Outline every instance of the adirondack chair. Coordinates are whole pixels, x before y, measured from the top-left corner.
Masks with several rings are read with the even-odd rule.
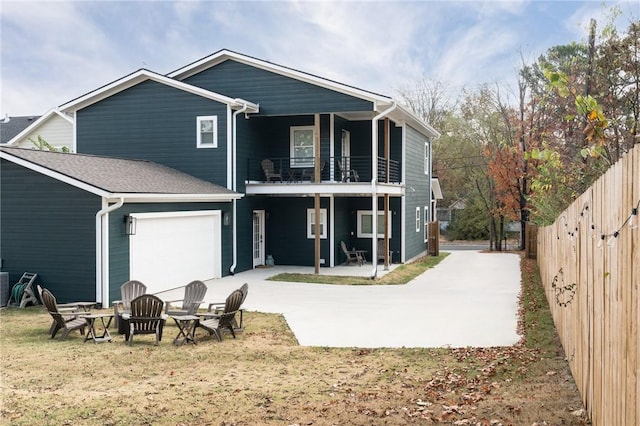
[[[158,345],[162,338],[163,328],[167,317],[162,313],[164,305],[163,301],[155,295],[148,294],[144,294],[132,300],[130,304],[131,309],[129,313],[123,313],[121,320],[126,325],[125,330],[125,339],[130,347],[133,342],[133,336],[137,334],[155,334],[155,344]]]
[[[341,178],[342,182],[352,181],[357,182],[361,181],[358,172],[354,169],[346,169],[342,162],[336,159],[336,162],[338,166],[338,168],[341,174]]]
[[[125,330],[120,321],[122,314],[130,311],[130,304],[133,299],[141,295],[146,293],[146,287],[141,281],[131,280],[124,283],[121,287],[121,299],[113,301],[114,317],[115,324],[120,334],[124,334]]]
[[[185,287],[184,298],[177,300],[165,301],[165,313],[168,315],[195,315],[199,307],[204,301],[204,297],[208,288],[206,286],[202,281],[196,280],[190,283]],[[178,302],[183,302],[180,308],[171,305]]]
[[[273,161],[269,159],[264,159],[261,163],[262,168],[266,179],[268,183],[272,180],[270,179],[276,178],[280,181],[282,181],[282,176],[281,172],[275,172]]]
[[[84,335],[84,330],[87,326],[87,322],[84,318],[74,315],[68,313],[64,314],[58,310],[56,299],[50,291],[44,288],[41,293],[42,301],[49,314],[52,316],[54,323],[50,331],[50,338],[53,339],[59,330],[63,330],[62,337],[63,341],[67,337],[70,332],[75,330],[79,330],[81,335]]]
[[[361,266],[364,262],[364,261],[361,255],[358,251],[352,250],[348,250],[346,245],[343,240],[342,242],[341,240],[341,248],[344,254],[346,255],[347,259],[347,264],[356,263]]]
[[[25,272],[17,283],[12,288],[9,300],[7,305],[19,305],[20,308],[24,308],[29,303],[35,305],[39,304],[34,287],[34,283],[37,277],[36,273]]]
[[[241,305],[244,295],[238,288],[232,292],[227,298],[225,302],[225,306],[222,312],[217,314],[206,312],[208,313],[198,314],[206,319],[200,320],[197,326],[206,330],[211,335],[215,335],[218,341],[222,341],[222,331],[228,330],[235,339],[236,335],[233,321]]]
[[[248,294],[248,283],[244,283],[238,290],[242,292],[243,296],[238,311],[240,317],[238,321],[234,316],[233,323],[234,331],[239,332],[243,331],[243,316],[244,310],[242,306]],[[208,305],[208,312],[219,314],[223,312],[226,304],[226,302],[213,302]]]

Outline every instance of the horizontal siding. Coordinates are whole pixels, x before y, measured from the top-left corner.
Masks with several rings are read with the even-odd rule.
[[[38,140],[38,136],[40,136],[48,143],[52,146],[59,149],[65,147],[71,150],[73,143],[73,125],[58,115],[54,115],[37,129],[26,136],[18,142],[18,147],[23,148],[34,148],[34,144],[28,139]]]
[[[223,186],[227,185],[226,165],[227,161],[227,106],[223,104],[151,81],[146,81],[81,110],[77,114],[77,150],[82,153],[150,160],[173,168]],[[196,147],[196,116],[218,115],[218,148],[200,149]]]
[[[363,111],[372,111],[374,106],[371,102],[350,96],[268,71],[257,68],[231,60],[227,61],[187,78],[184,82],[218,93],[234,98],[242,98],[260,105],[260,115],[279,115]]]
[[[60,303],[81,300],[95,301],[95,214],[101,207],[99,197],[4,160],[0,160],[0,191],[2,198],[0,205],[0,257],[3,263],[3,271],[9,272],[11,283],[16,282],[25,271],[39,274],[39,283],[53,292]]]
[[[422,253],[426,250],[427,246],[424,240],[424,207],[429,206],[430,200],[430,176],[424,173],[424,146],[428,139],[410,126],[406,126],[406,191],[405,203],[406,213],[406,218],[405,229],[406,227],[405,259],[410,259]],[[420,207],[420,231],[416,232],[416,208]]]

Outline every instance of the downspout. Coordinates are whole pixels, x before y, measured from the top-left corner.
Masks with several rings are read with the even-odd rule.
[[[237,186],[237,174],[236,155],[237,133],[237,125],[236,121],[238,115],[247,111],[248,105],[245,103],[241,109],[233,113],[232,128],[232,159],[231,163],[232,171],[232,189],[235,193]],[[234,275],[237,264],[237,217],[236,213],[237,209],[237,199],[232,199],[232,211],[233,209],[232,218],[232,250],[233,262],[229,269],[229,274]]]
[[[108,295],[105,304],[105,299],[103,293],[104,285],[103,278],[103,245],[104,247],[102,224],[102,218],[109,213],[114,211],[122,207],[124,203],[124,199],[122,196],[115,204],[108,206],[103,208],[96,213],[96,300],[101,301],[103,309],[108,307]]]
[[[379,120],[387,115],[397,108],[397,103],[393,100],[390,107],[376,116],[372,120],[372,176],[371,180],[372,200],[372,269],[370,275],[370,279],[375,279],[377,274],[377,210],[377,201],[378,155],[378,139],[377,124]]]

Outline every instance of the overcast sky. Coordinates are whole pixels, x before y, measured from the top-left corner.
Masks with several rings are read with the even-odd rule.
[[[600,1],[462,1],[306,2],[262,1],[258,2],[202,1],[82,1],[17,2],[0,0],[0,116],[37,115],[141,68],[164,74],[225,48],[393,97],[399,87],[410,87],[423,78],[438,80],[453,89],[485,83],[513,84],[523,56],[528,63],[553,46],[586,40],[589,20],[593,17],[604,25],[607,10]],[[607,2],[621,6],[624,15],[617,20],[619,28],[626,29],[630,19],[640,19],[640,1]]]

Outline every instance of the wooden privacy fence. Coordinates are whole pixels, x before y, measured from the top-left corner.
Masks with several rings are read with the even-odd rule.
[[[555,324],[561,339],[572,373],[585,405],[594,425],[640,425],[640,337],[639,333],[640,229],[634,226],[638,223],[637,209],[640,203],[640,144],[614,165],[567,209],[553,225],[538,229],[537,257],[541,275]]]

